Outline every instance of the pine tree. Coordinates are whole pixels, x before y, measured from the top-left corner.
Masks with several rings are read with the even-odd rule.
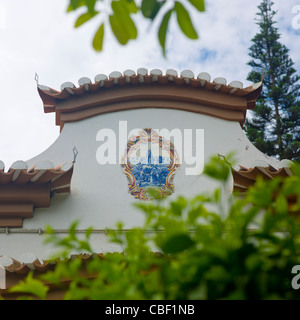
[[[254,82],[260,82],[265,68],[266,75],[263,81],[263,90],[261,95],[257,102],[256,108],[251,113],[245,124],[245,130],[250,141],[259,149],[268,155],[281,159],[285,159],[300,160],[300,91],[299,78],[294,67],[294,63],[289,56],[289,49],[284,45],[279,42],[280,35],[275,25],[274,17],[277,13],[272,9],[273,3],[269,0],[263,0],[257,9],[259,9],[257,23],[260,29],[253,39],[249,54],[252,59],[248,64],[253,68],[249,74],[247,80]]]

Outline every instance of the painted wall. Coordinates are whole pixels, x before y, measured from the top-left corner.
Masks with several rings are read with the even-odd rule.
[[[142,109],[105,114],[78,122],[65,124],[61,134],[57,140],[50,148],[40,155],[28,161],[29,168],[39,161],[49,160],[56,165],[73,161],[73,149],[75,145],[78,151],[71,187],[71,195],[56,195],[52,200],[50,209],[35,209],[34,218],[24,220],[23,229],[44,229],[45,225],[50,225],[55,229],[67,229],[73,220],[80,219],[80,228],[83,229],[92,226],[96,229],[114,228],[117,221],[123,221],[126,228],[141,225],[143,221],[143,215],[133,207],[133,203],[140,201],[136,199],[129,193],[128,182],[119,164],[100,165],[97,161],[96,156],[97,150],[103,142],[96,141],[96,137],[99,130],[106,128],[112,129],[118,136],[119,128],[119,121],[127,121],[129,131],[136,128],[171,129],[179,128],[184,134],[184,129],[192,129],[194,140],[196,129],[204,129],[204,157],[206,162],[213,155],[219,154],[224,155],[231,151],[235,151],[238,157],[238,164],[249,167],[256,161],[264,161],[278,168],[278,162],[266,156],[255,148],[246,137],[241,128],[239,123],[227,121],[199,114],[176,110],[158,109]],[[0,234],[0,252],[17,259],[24,253],[33,253],[42,259],[48,251],[42,244],[43,236],[24,234]],[[201,192],[214,189],[215,185],[201,175],[186,175],[184,170],[188,167],[184,162],[178,169],[174,179],[175,191],[169,199],[182,195],[189,197]],[[94,235],[93,242],[95,252],[114,250],[106,241],[104,235]],[[195,150],[195,140],[193,142],[193,150]]]

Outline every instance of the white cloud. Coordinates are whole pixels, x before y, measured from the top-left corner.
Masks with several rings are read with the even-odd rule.
[[[55,126],[54,114],[43,114],[42,103],[38,95],[34,78],[35,71],[39,74],[41,84],[57,89],[67,80],[76,83],[80,77],[87,76],[91,78],[100,73],[108,74],[113,71],[131,69],[135,70],[140,67],[165,69],[173,68],[179,71],[190,69],[196,74],[203,71],[209,72],[213,78],[221,76],[227,78],[228,81],[239,80],[247,84],[246,78],[250,68],[246,65],[249,60],[248,51],[251,39],[258,30],[254,20],[260,0],[213,0],[206,0],[207,12],[199,14],[193,13],[193,19],[200,36],[198,41],[189,40],[184,37],[173,20],[171,24],[171,31],[168,37],[168,58],[164,60],[156,37],[157,31],[157,23],[149,28],[149,24],[137,18],[142,28],[138,41],[129,43],[127,47],[119,46],[110,34],[106,35],[104,52],[100,54],[94,52],[91,46],[92,36],[96,29],[97,21],[91,22],[87,25],[75,30],[73,26],[76,15],[65,13],[67,1],[57,0],[46,1],[32,0],[4,0],[0,7],[5,14],[5,28],[0,28],[0,68],[1,72],[0,85],[1,90],[0,113],[0,159],[4,161],[8,167],[15,161],[21,159],[26,160],[40,153],[51,145],[59,134],[59,128]],[[291,50],[290,54],[295,62],[299,74],[300,72],[299,38],[300,31],[291,28],[292,12],[292,5],[297,4],[297,0],[285,1],[275,0],[275,8],[278,12],[277,18],[279,30],[282,35],[282,41]]]

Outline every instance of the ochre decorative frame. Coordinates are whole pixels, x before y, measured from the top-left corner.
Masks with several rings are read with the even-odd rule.
[[[174,192],[174,185],[173,181],[177,169],[180,165],[179,157],[172,142],[169,141],[158,135],[154,130],[147,128],[142,131],[139,136],[132,138],[130,137],[128,142],[126,151],[121,164],[122,169],[128,180],[129,192],[134,198],[142,200],[151,200],[155,198],[164,198],[170,195]],[[170,151],[170,162],[167,166],[169,172],[167,176],[163,185],[159,187],[152,187],[146,188],[139,186],[136,178],[133,173],[134,164],[133,166],[129,160],[129,155],[131,151],[139,147],[141,143],[145,143],[145,142],[154,144],[159,142],[159,148],[166,151]]]

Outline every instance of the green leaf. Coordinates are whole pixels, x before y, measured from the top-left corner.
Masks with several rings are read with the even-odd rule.
[[[205,11],[205,1],[203,0],[188,0],[197,10],[201,12]]]
[[[262,262],[262,258],[259,254],[255,253],[254,254],[250,254],[245,260],[245,265],[248,272],[253,272],[255,271],[261,266]]]
[[[149,187],[146,192],[148,197],[149,197],[149,199],[161,200],[162,198],[161,192],[158,192],[160,191],[156,189],[158,188],[155,188]]]
[[[194,241],[191,239],[189,235],[185,234],[178,234],[174,236],[167,239],[167,241],[162,245],[162,249],[165,253],[169,254],[173,254],[181,252],[188,249],[192,246],[194,245]]]
[[[181,196],[175,201],[173,201],[170,203],[172,215],[179,216],[181,216],[183,212],[183,211],[187,205],[187,202],[185,198]]]
[[[76,230],[79,224],[79,220],[75,220],[70,226],[68,231],[69,233],[70,239],[72,240],[76,240]]]
[[[165,45],[166,41],[166,37],[169,21],[173,10],[169,10],[164,16],[164,17],[161,24],[159,28],[158,35],[159,41],[163,51],[163,55],[165,56],[166,54],[166,50]]]
[[[288,211],[288,206],[287,199],[282,195],[280,195],[276,198],[275,205],[276,212],[281,213],[287,213]]]
[[[99,52],[102,51],[103,46],[104,32],[104,24],[101,24],[101,25],[95,35],[93,41],[93,48],[97,51]]]
[[[170,206],[171,205],[172,214],[174,214],[176,216],[181,216],[182,214],[182,207],[176,202],[171,202]]]
[[[78,18],[75,23],[75,28],[78,28],[79,27],[97,15],[100,12],[96,12],[92,13],[89,12],[85,13],[78,17]]]
[[[162,1],[160,2],[156,0],[143,0],[142,2],[141,9],[143,16],[152,20],[154,19],[161,8],[165,3],[165,1]]]
[[[89,13],[91,13],[91,14],[95,12],[95,5],[97,1],[98,0],[86,0],[85,3],[86,1],[86,5],[88,9]]]
[[[135,25],[130,16],[127,8],[124,4],[123,1],[112,1],[111,6],[114,13],[114,14],[109,17],[111,27],[114,34],[116,38],[119,42],[120,44],[124,45],[131,39],[136,39],[137,35],[137,30]]]
[[[116,15],[110,15],[109,18],[111,28],[116,38],[120,44],[125,45],[129,41],[129,37],[125,29],[120,21]]]
[[[189,210],[187,218],[188,218],[188,223],[193,226],[197,225],[197,221],[200,216],[205,217],[208,215],[208,211],[207,210],[203,204],[199,204],[198,206],[193,208]]]
[[[211,178],[221,181],[226,181],[229,177],[231,173],[231,168],[226,159],[221,159],[217,157],[213,157],[210,162],[206,164],[204,170],[204,174],[210,177]]]
[[[67,11],[68,12],[74,11],[81,7],[86,6],[88,10],[88,12],[92,14],[93,13],[95,12],[95,7],[97,0],[70,0],[70,2],[68,6]]]
[[[298,162],[296,162],[292,164],[291,169],[294,175],[298,177],[300,177],[300,162],[296,163]]]
[[[214,243],[210,244],[207,244],[204,249],[205,253],[209,254],[209,256],[219,259],[220,259],[223,261],[227,261],[229,252],[225,244],[222,240],[218,240],[218,238]]]
[[[22,281],[17,285],[11,288],[9,291],[13,293],[23,293],[35,295],[37,297],[41,299],[46,299],[47,293],[50,289],[46,286],[40,281],[33,278],[33,274],[29,273],[25,281]]]
[[[85,0],[70,0],[69,6],[68,7],[67,12],[73,11],[79,8],[80,7],[85,5]]]
[[[128,11],[128,13],[134,13],[134,14],[138,12],[138,8],[134,0],[120,0],[126,7]]]
[[[217,265],[215,266],[211,266],[211,268],[206,272],[205,277],[206,280],[210,280],[218,283],[230,281],[230,275],[228,271],[223,266]]]
[[[94,229],[92,228],[94,227],[90,227],[86,230],[85,235],[86,239],[90,239],[90,237]]]
[[[188,38],[193,39],[198,39],[198,36],[196,31],[192,23],[190,16],[188,12],[182,4],[177,1],[175,3],[175,10],[177,14],[177,18],[178,24],[180,27],[182,31]]]

